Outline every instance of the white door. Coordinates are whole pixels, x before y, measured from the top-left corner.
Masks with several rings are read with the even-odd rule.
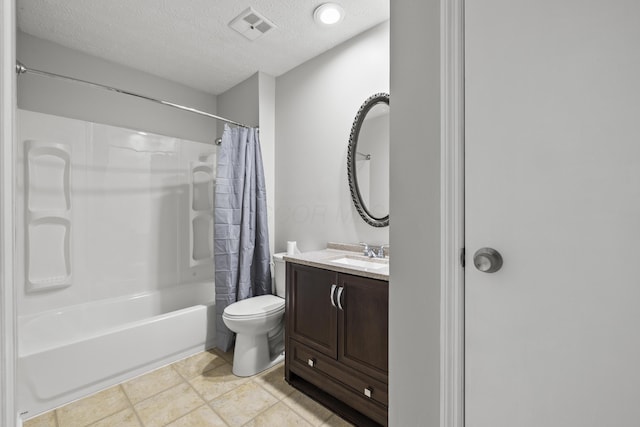
[[[571,427],[640,426],[640,0],[465,0],[465,94],[466,212],[465,407],[466,427]],[[482,273],[473,266],[473,254],[484,246],[500,251],[505,264],[495,273]]]

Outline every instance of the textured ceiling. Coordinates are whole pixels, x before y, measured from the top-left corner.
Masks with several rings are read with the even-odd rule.
[[[323,27],[313,21],[313,10],[327,0],[18,0],[18,28],[24,32],[93,55],[140,70],[214,94],[222,93],[258,71],[278,76],[317,55],[375,25],[389,19],[389,0],[333,0],[346,10],[345,19],[335,27]],[[278,26],[253,43],[228,27],[228,23],[249,6]]]

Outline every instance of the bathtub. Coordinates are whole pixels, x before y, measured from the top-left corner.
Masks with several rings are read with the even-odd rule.
[[[17,404],[24,420],[151,370],[212,347],[214,343],[214,284],[208,283],[182,284],[165,290],[80,305],[18,318]]]

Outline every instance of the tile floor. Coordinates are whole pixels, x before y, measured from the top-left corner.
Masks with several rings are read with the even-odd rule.
[[[318,426],[339,427],[351,425],[324,407],[288,385],[284,380],[284,368],[282,364],[251,378],[237,378],[231,372],[231,354],[212,351],[203,352],[156,370],[26,421],[23,427],[219,427],[249,426],[254,427]]]

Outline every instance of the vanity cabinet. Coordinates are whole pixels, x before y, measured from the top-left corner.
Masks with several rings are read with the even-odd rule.
[[[285,377],[289,383],[332,409],[337,413],[359,426],[387,425],[388,389],[388,282],[295,263],[287,262],[286,291],[286,346]]]

